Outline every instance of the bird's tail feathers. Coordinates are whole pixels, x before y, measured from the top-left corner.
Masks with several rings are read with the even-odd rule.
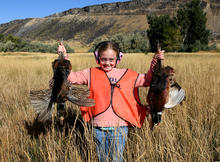
[[[30,93],[30,100],[33,107],[35,111],[38,115],[37,120],[44,123],[50,120],[51,120],[52,116],[52,112],[54,105],[54,103],[50,104],[52,105],[49,104],[51,100],[51,89],[47,89],[43,90],[31,90]],[[50,109],[47,108],[50,106]]]
[[[38,114],[37,120],[40,122],[45,123],[51,120],[52,119],[52,115],[53,111],[52,113],[53,108],[49,110],[45,109]],[[53,105],[54,107],[54,104]]]

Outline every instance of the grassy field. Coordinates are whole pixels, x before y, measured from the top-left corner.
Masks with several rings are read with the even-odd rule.
[[[147,119],[141,129],[130,129],[128,141],[124,153],[124,161],[216,161],[220,160],[219,151],[219,135],[220,86],[220,53],[202,53],[182,54],[168,53],[164,62],[165,65],[169,65],[176,69],[176,80],[186,91],[186,99],[184,103],[172,109],[164,111],[160,125],[155,127],[152,133],[149,129]],[[51,62],[58,56],[52,54],[14,53],[0,53],[0,156],[0,161],[96,161],[97,159],[95,148],[92,137],[91,129],[84,124],[81,120],[79,109],[77,106],[68,104],[67,117],[67,125],[65,129],[60,129],[55,122],[47,131],[41,126],[34,123],[35,114],[29,100],[29,91],[32,89],[43,89],[48,88],[48,82],[52,76]],[[147,72],[153,54],[130,54],[125,56],[119,66],[120,68],[130,68],[140,73]],[[94,58],[91,54],[84,54],[82,53],[69,56],[73,67],[73,71],[78,71],[89,67],[96,66]],[[145,100],[147,92],[147,88],[141,88],[140,93],[142,102],[146,104]]]

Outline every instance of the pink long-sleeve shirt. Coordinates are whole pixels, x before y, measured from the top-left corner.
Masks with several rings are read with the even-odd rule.
[[[111,105],[110,105],[107,110],[94,118],[91,122],[94,126],[101,127],[110,127],[123,126],[127,126],[130,124],[125,121],[117,116],[114,112]],[[88,85],[89,87],[90,83],[90,70],[89,68],[78,72],[72,72],[72,70],[69,76],[68,75],[68,80],[73,84]],[[147,73],[143,74],[139,74],[135,87],[148,87],[150,84],[152,77],[152,72],[155,65],[157,61],[157,59],[152,59],[151,65],[149,70]],[[124,73],[126,70],[127,69],[123,69],[113,68],[112,70],[106,73],[112,83],[116,83],[121,77]]]

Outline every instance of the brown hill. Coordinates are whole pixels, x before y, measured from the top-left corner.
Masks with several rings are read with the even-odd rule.
[[[88,44],[92,42],[96,37],[106,35],[106,36],[122,32],[145,31],[148,27],[146,15],[154,14],[161,15],[168,14],[172,16],[175,14],[179,7],[180,7],[189,0],[134,0],[126,2],[109,3],[84,7],[85,8],[76,8],[70,9],[66,11],[58,13],[42,18],[33,18],[13,21],[0,25],[0,33],[6,34],[10,34],[33,40],[45,41],[58,40],[62,38],[73,42],[80,42],[84,44]],[[208,18],[207,26],[213,33],[218,35],[220,32],[220,0],[206,0],[202,2],[203,6]]]

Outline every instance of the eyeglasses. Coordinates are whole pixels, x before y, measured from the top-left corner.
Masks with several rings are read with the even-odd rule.
[[[101,57],[99,58],[101,62],[105,62],[109,61],[110,62],[114,62],[116,60],[116,56],[115,58],[103,58]]]

